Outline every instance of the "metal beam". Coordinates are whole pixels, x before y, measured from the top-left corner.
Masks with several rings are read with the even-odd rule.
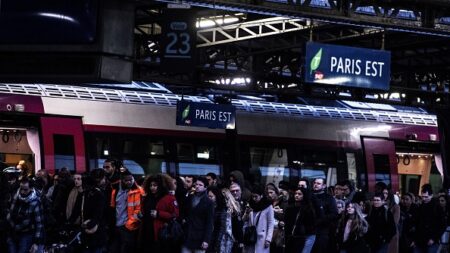
[[[197,37],[199,41],[196,43],[198,48],[222,44],[263,37],[277,35],[284,33],[310,29],[305,20],[299,19],[294,19],[279,17],[270,18],[264,19],[217,27],[197,30]]]
[[[374,16],[374,14],[361,14],[356,11],[357,7],[369,7],[366,5],[361,5],[360,0],[348,0],[353,4],[345,8],[329,4],[330,0],[322,2],[327,2],[326,6],[313,6],[313,3],[306,5],[307,2],[288,0],[220,0],[185,0],[184,2],[193,6],[237,12],[252,13],[270,16],[277,16],[295,18],[305,18],[327,23],[342,25],[350,25],[360,27],[371,27],[389,30],[436,36],[450,37],[450,26],[431,23],[428,21],[443,17],[450,16],[450,10],[447,6],[431,5],[424,7],[416,7],[412,2],[408,5],[404,4],[405,10],[413,10],[423,15],[431,9],[427,23],[425,19],[421,20],[417,17],[413,20],[394,17],[389,17],[386,12],[381,16]],[[179,0],[155,0],[159,2],[173,3]],[[398,6],[392,7],[384,3],[383,8],[401,8]]]

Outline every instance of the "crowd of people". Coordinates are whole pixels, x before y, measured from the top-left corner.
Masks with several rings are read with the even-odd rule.
[[[71,174],[67,168],[61,168],[53,177],[44,170],[37,171],[34,176],[22,167],[4,169],[0,176],[0,252],[18,253],[67,252],[100,253],[180,252],[261,253],[298,253],[409,252],[448,252],[448,232],[450,208],[448,192],[444,191],[434,194],[431,185],[424,184],[418,197],[410,192],[400,195],[391,192],[387,185],[381,182],[377,183],[375,191],[371,193],[355,190],[353,185],[348,179],[328,188],[325,178],[302,178],[293,185],[283,181],[264,185],[247,183],[241,170],[232,171],[226,179],[209,172],[206,176],[172,176],[165,174],[148,175],[144,178],[136,178],[117,160],[107,158],[102,168],[93,170],[85,174]]]

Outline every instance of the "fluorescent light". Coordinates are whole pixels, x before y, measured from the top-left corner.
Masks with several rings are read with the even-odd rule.
[[[210,155],[209,156],[209,152],[205,152],[201,153],[197,153],[197,158],[205,159],[209,159]]]
[[[74,23],[78,23],[76,20],[71,17],[64,15],[56,13],[53,13],[41,12],[37,14],[40,16],[42,16],[52,18],[65,20]]]
[[[204,28],[213,27],[219,25],[229,24],[234,23],[239,21],[239,18],[235,17],[215,17],[217,18],[207,19],[201,19],[201,20],[196,22],[196,27],[199,28]]]

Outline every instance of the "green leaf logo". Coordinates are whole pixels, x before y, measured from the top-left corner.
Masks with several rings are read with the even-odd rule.
[[[186,119],[189,115],[190,107],[190,105],[189,105],[183,110],[182,115],[182,120]]]
[[[322,48],[320,48],[320,49],[312,59],[310,65],[310,74],[318,68],[320,64],[322,53]]]

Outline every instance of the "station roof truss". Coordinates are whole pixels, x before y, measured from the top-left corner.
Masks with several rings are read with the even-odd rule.
[[[136,10],[136,79],[154,81],[181,86],[196,86],[191,89],[194,93],[202,89],[224,89],[242,93],[280,94],[284,97],[301,95],[334,99],[343,93],[352,95],[352,99],[364,100],[368,97],[385,100],[395,93],[401,94],[396,103],[412,105],[437,106],[450,104],[449,90],[450,76],[450,1],[442,0],[389,1],[377,0],[368,1],[360,0],[252,0],[188,0],[182,2],[190,4],[198,23],[203,20],[213,20],[213,27],[197,27],[197,67],[194,73],[187,75],[176,75],[160,72],[159,39],[161,32],[161,10],[172,0],[160,0],[149,4],[141,3]],[[329,86],[311,86],[304,83],[302,79],[304,65],[305,45],[308,41],[366,48],[387,50],[391,52],[391,88],[388,92]],[[237,77],[248,80],[246,87],[233,87],[220,80],[231,80]],[[216,22],[220,17],[224,20],[231,17],[235,19],[235,23]]]

